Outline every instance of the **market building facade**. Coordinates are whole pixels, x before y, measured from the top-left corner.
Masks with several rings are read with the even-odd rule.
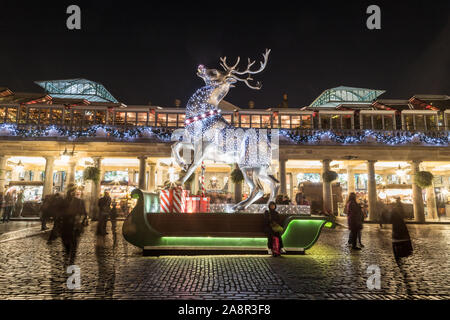
[[[349,192],[357,192],[360,197],[366,200],[370,219],[376,220],[378,202],[390,203],[400,196],[411,217],[419,221],[438,218],[438,214],[450,216],[450,97],[446,95],[416,95],[407,100],[388,100],[379,98],[385,91],[350,87],[338,87],[326,90],[308,106],[300,108],[286,108],[242,109],[225,101],[220,104],[223,117],[237,128],[278,129],[280,142],[279,159],[273,163],[276,174],[281,184],[280,192],[294,201],[297,193],[302,192],[311,205],[311,210],[332,212],[342,214],[344,200]],[[103,191],[109,190],[125,216],[134,204],[129,195],[133,187],[158,192],[165,182],[175,180],[180,170],[173,161],[171,152],[171,133],[185,125],[185,110],[179,106],[169,107],[146,105],[133,106],[120,103],[100,84],[84,79],[35,82],[44,89],[44,93],[18,93],[0,86],[0,191],[7,192],[12,190],[21,195],[22,207],[14,214],[25,216],[37,215],[43,196],[56,192],[63,192],[69,183],[78,183],[92,216],[96,215],[96,200]],[[242,188],[231,182],[230,175],[233,167],[227,164],[206,162],[205,187],[215,201],[229,201]],[[415,183],[414,176],[418,171],[430,171],[434,177],[432,185],[423,190]],[[86,167],[96,167],[101,171],[100,180],[83,180],[83,172]],[[322,173],[331,170],[339,174],[335,182],[323,181]],[[190,186],[192,193],[199,191],[199,171]],[[243,197],[249,191],[242,185]]]

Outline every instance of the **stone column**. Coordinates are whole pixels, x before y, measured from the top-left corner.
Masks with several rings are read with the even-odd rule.
[[[149,166],[150,170],[149,171],[149,180],[148,187],[149,191],[154,191],[155,189],[156,171],[156,164],[154,163],[150,163]]]
[[[74,183],[75,181],[75,175],[77,160],[76,158],[71,158],[69,161],[65,184],[65,191],[67,190],[67,186],[71,183]]]
[[[6,167],[7,157],[3,155],[0,155],[0,193],[3,193],[6,182]]]
[[[372,221],[376,221],[380,213],[376,211],[377,209],[377,192],[376,188],[375,169],[375,164],[376,160],[368,160],[367,162],[368,174],[368,198],[369,220]]]
[[[356,191],[355,185],[354,168],[353,166],[348,165],[346,169],[347,173],[347,193],[349,194]]]
[[[322,175],[323,195],[323,211],[333,213],[333,203],[332,190],[332,186],[330,182],[327,182],[323,181],[323,173],[330,170],[330,164],[331,160],[329,159],[324,159],[326,160],[322,160]]]
[[[91,193],[90,208],[89,213],[91,217],[92,218],[97,219],[98,217],[99,209],[97,203],[98,205],[98,199],[100,198],[101,190],[101,183],[100,179],[96,182],[92,181],[91,188]],[[100,178],[102,175],[102,169],[101,164],[102,158],[100,157],[92,157],[92,158],[94,162],[94,166],[100,170]]]
[[[146,161],[147,157],[145,156],[140,156],[138,157],[139,161],[139,175],[138,188],[144,190],[146,190],[146,182],[145,178],[146,168]]]
[[[286,175],[286,159],[280,158],[279,161],[280,187],[280,194],[285,195],[287,194]]]
[[[289,186],[290,184],[289,193],[289,197],[293,204],[294,202],[295,204],[295,199],[293,199],[294,197],[294,190],[293,175],[291,171],[289,174],[288,172],[289,180]]]
[[[419,164],[420,166],[420,161],[416,160],[414,160],[411,164],[412,187],[414,216],[416,221],[421,222],[425,222],[424,207],[423,199],[422,194],[422,190],[418,185],[414,183],[414,176],[416,173],[420,171]]]
[[[53,177],[54,163],[55,157],[53,156],[46,156],[45,159],[46,159],[45,170],[44,181],[43,194],[43,198],[47,195],[52,194],[53,188]]]
[[[427,188],[426,193],[427,211],[427,215],[428,219],[437,219],[438,217],[436,201],[435,189],[434,188],[434,184],[433,182],[431,186]]]

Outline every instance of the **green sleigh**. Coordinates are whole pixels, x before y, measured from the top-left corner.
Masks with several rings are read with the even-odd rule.
[[[138,202],[124,222],[122,231],[125,239],[130,243],[143,249],[144,255],[189,254],[221,254],[262,253],[267,251],[267,237],[264,232],[264,215],[260,213],[216,213],[174,214],[159,213],[159,194],[146,192],[139,189],[134,189],[131,194]],[[284,215],[282,240],[288,254],[302,253],[313,246],[318,239],[323,227],[334,228],[335,224],[334,217],[324,216],[298,215]]]

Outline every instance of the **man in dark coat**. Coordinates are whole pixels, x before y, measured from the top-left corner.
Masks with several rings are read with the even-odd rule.
[[[349,196],[348,202],[347,202],[345,210],[347,215],[348,222],[348,226],[350,230],[350,240],[352,245],[352,249],[357,250],[361,250],[361,248],[357,247],[357,237],[358,233],[362,228],[362,211],[361,206],[357,203],[356,199],[356,195],[353,191]]]
[[[400,198],[396,198],[396,203],[391,213],[392,233],[392,237],[393,251],[395,258],[398,264],[400,258],[405,257],[411,255],[413,250],[408,229],[404,221],[405,215],[404,209],[402,204]]]
[[[99,217],[97,229],[97,235],[105,235],[107,234],[106,229],[106,225],[111,209],[111,198],[108,191],[105,191],[103,197],[99,199],[98,203],[99,209]]]

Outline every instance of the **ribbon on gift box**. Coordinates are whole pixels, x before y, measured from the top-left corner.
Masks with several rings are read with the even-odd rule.
[[[164,187],[166,188],[160,191],[160,213],[182,213],[186,212],[186,199],[189,195],[189,191],[184,189],[180,186],[173,183],[166,183]]]

